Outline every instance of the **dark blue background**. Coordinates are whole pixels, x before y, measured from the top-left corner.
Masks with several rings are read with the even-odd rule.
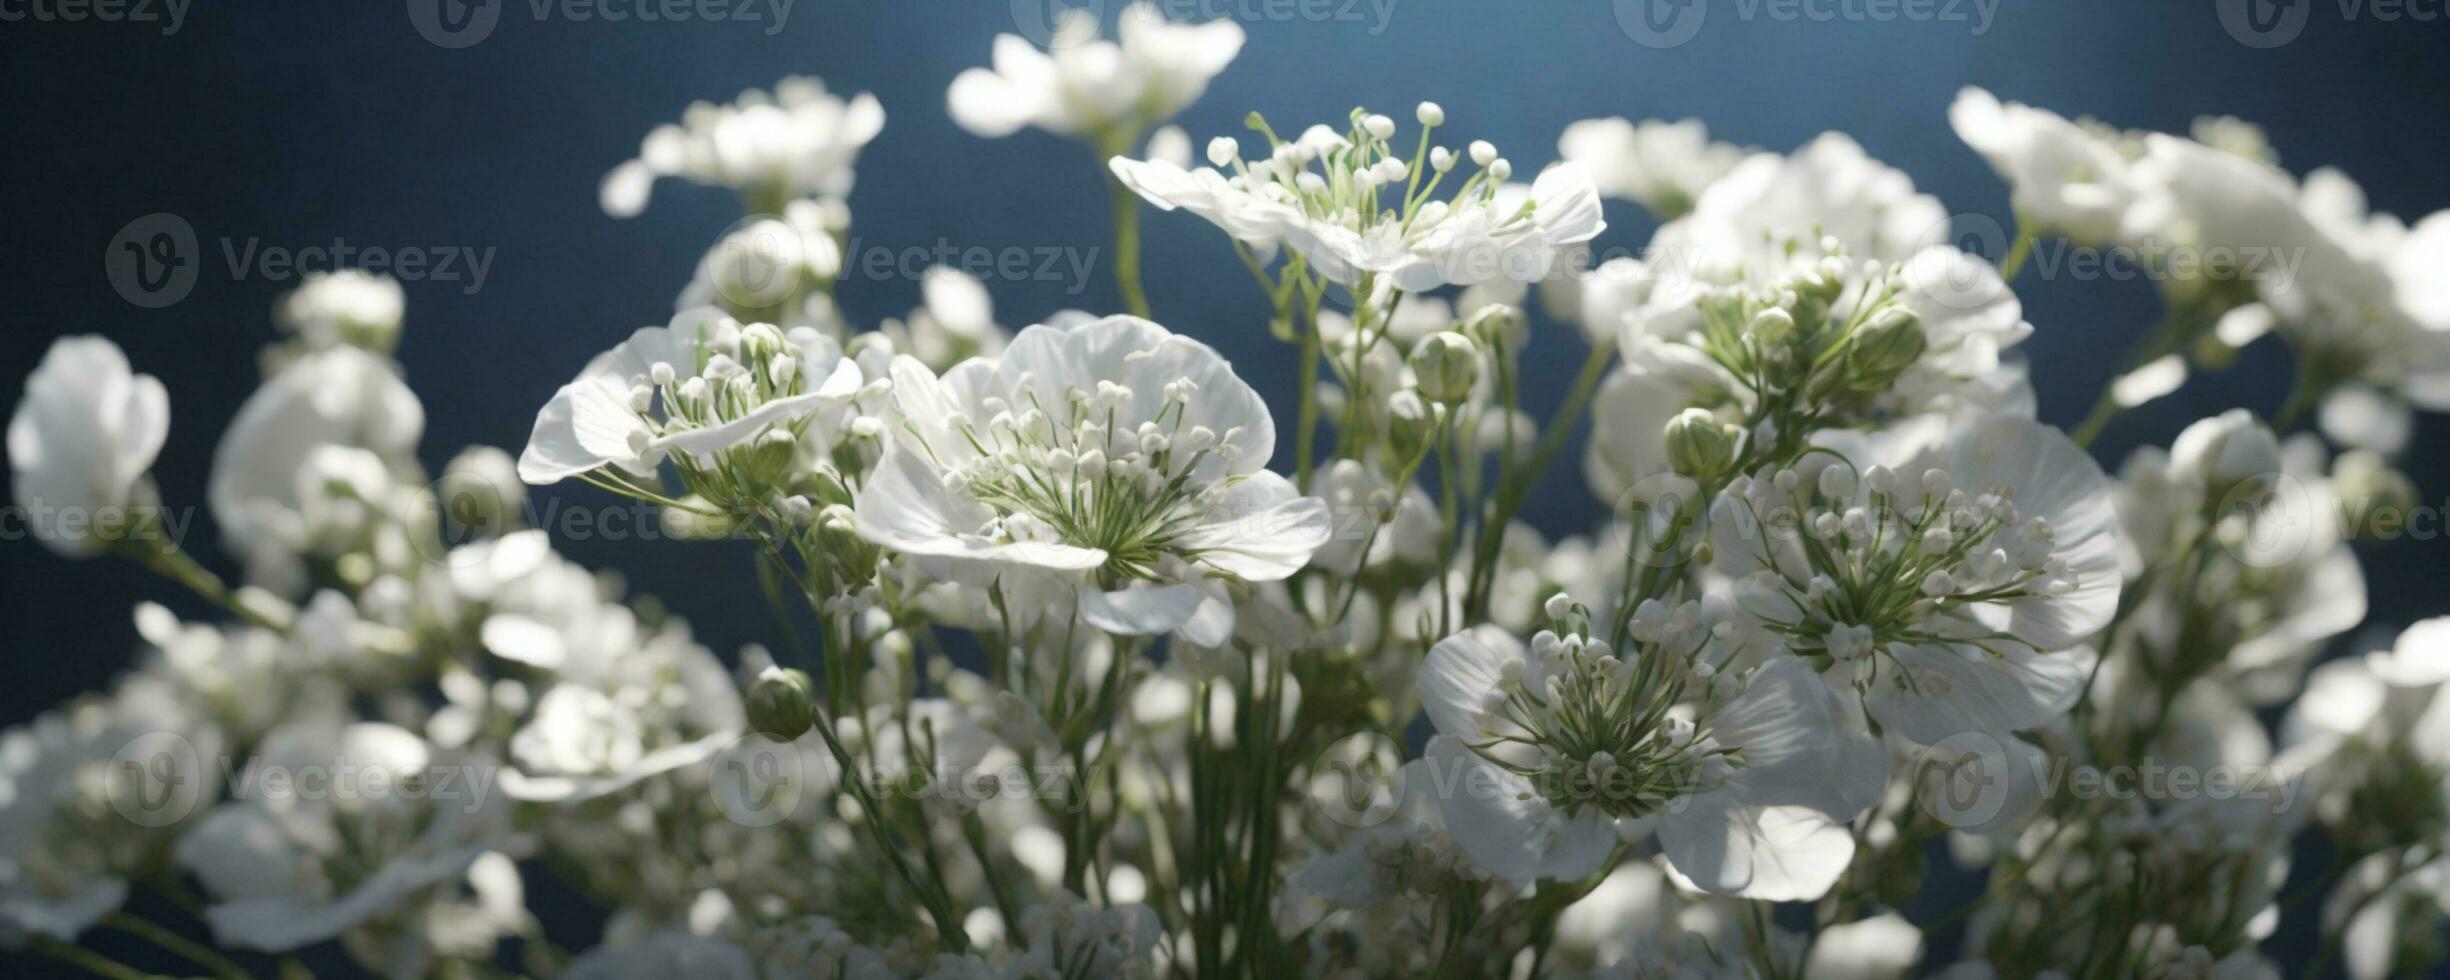
[[[703,247],[739,214],[730,194],[666,181],[643,218],[614,222],[596,208],[597,179],[685,105],[803,72],[883,100],[889,123],[860,160],[854,235],[877,246],[1104,247],[1109,220],[1098,170],[1084,146],[1033,132],[984,142],[950,125],[944,87],[1017,20],[1005,0],[794,4],[779,34],[760,24],[535,20],[526,0],[504,0],[500,25],[479,45],[446,51],[420,37],[399,1],[275,3],[196,0],[173,37],[158,24],[2,22],[5,206],[0,206],[1,403],[13,405],[41,349],[65,333],[105,333],[171,389],[176,422],[156,473],[168,501],[200,504],[213,444],[256,380],[255,351],[273,337],[268,306],[292,282],[229,275],[219,244],[467,246],[496,253],[486,284],[412,282],[401,359],[430,416],[422,458],[434,469],[470,442],[519,449],[537,407],[590,355],[664,314]],[[2292,172],[2336,164],[2363,182],[2377,207],[2412,219],[2450,204],[2450,22],[2347,20],[2335,3],[2315,1],[2302,37],[2273,51],[2248,48],[2223,31],[2212,2],[2004,2],[1986,33],[1969,23],[1782,22],[1716,1],[1698,38],[1667,51],[1632,44],[1607,3],[1395,0],[1382,30],[1367,1],[1347,20],[1255,20],[1268,4],[1211,5],[1241,18],[1251,38],[1240,57],[1181,120],[1199,145],[1258,108],[1285,132],[1366,105],[1404,120],[1424,97],[1445,105],[1451,137],[1492,139],[1526,172],[1551,159],[1562,126],[1595,115],[1701,117],[1718,138],[1784,151],[1827,129],[1845,130],[1953,209],[2006,217],[2005,187],[1947,128],[1944,109],[1961,85],[2121,125],[2183,132],[2197,114],[2232,113],[2264,124]],[[199,613],[164,584],[113,562],[65,563],[27,541],[0,542],[1,722],[14,723],[107,679],[132,661],[131,602],[150,596]],[[1216,230],[1185,215],[1148,217],[1147,279],[1158,320],[1219,347],[1279,407],[1292,404],[1289,350],[1266,337],[1264,303]],[[2147,283],[2042,281],[2030,273],[2018,284],[2037,332],[2027,344],[2046,420],[2068,426],[2083,414],[2124,343],[2158,314]],[[741,547],[571,540],[565,551],[663,597],[721,652],[762,637],[767,620]],[[203,239],[203,272],[191,296],[163,310],[131,306],[105,280],[104,247],[127,221],[157,211],[182,215]],[[2276,406],[2287,375],[2275,350],[2263,350],[2108,431],[2104,460],[2229,405]],[[2437,541],[2404,541],[2366,551],[2376,621],[2404,622],[2434,609],[2450,555]],[[1106,313],[1119,307],[1102,263],[1078,296],[1069,282],[991,281],[1001,320],[1017,326],[1069,305]],[[1582,353],[1569,328],[1541,331],[1531,356],[1536,411],[1551,406]],[[1600,512],[1564,465],[1530,510],[1552,535],[1584,529]],[[852,280],[840,290],[854,323],[901,315],[917,302],[916,281]],[[1606,245],[1639,246],[1652,226],[1634,207],[1612,204]],[[2432,500],[2450,489],[2450,462],[2433,457],[2415,471]],[[2450,429],[2428,417],[2418,431],[2418,453]],[[576,504],[602,501],[578,486],[549,492]],[[226,569],[207,533],[189,547]]]

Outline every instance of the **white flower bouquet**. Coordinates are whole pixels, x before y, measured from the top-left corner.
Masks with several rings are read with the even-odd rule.
[[[359,272],[312,278],[281,302],[264,382],[220,440],[206,504],[241,573],[227,582],[180,547],[182,524],[148,474],[175,418],[169,393],[99,336],[58,340],[28,382],[6,432],[16,503],[59,557],[128,559],[228,610],[209,623],[138,605],[145,655],[116,685],[0,735],[0,943],[117,977],[105,932],[230,977],[318,948],[389,976],[1006,977],[2268,977],[2283,958],[2372,978],[2439,967],[2450,900],[2450,619],[2426,621],[2351,657],[2325,657],[2366,615],[2356,547],[2410,516],[2410,412],[2450,401],[2450,210],[2411,225],[2369,212],[2346,174],[2290,175],[2251,125],[2210,120],[2192,136],[2124,131],[1965,90],[1947,120],[2010,183],[2017,216],[1998,262],[1952,246],[1948,211],[1837,132],[1783,154],[1714,143],[1701,123],[1589,119],[1562,133],[1557,165],[1517,165],[1488,142],[1449,138],[1442,107],[1213,137],[1199,166],[1172,116],[1203,95],[1245,40],[1232,23],[1182,24],[1137,5],[1109,41],[1077,11],[1042,48],[1012,36],[948,87],[950,117],[982,138],[1034,127],[1088,143],[1113,196],[1120,310],[1066,313],[1014,332],[998,324],[986,284],[947,268],[926,274],[923,309],[863,329],[837,302],[857,155],[884,127],[880,104],[798,77],[658,127],[600,186],[608,214],[635,215],[663,176],[734,190],[749,216],[710,248],[674,308],[550,387],[524,450],[468,449],[433,479],[415,463],[424,413],[390,358],[404,318],[399,284]],[[580,480],[688,547],[734,549],[774,613],[770,643],[721,660],[665,608],[567,560],[525,515],[525,486]],[[2030,254],[2062,244],[2142,257],[2167,311],[2073,434],[2041,424],[2017,346],[2034,331],[2012,286]],[[1180,210],[1225,232],[1253,280],[1285,357],[1233,365],[1142,289],[1137,229]],[[2232,410],[2105,473],[2086,449],[2108,418],[2168,393],[2268,333],[2290,348],[2298,383],[2272,418]],[[1523,514],[1588,419],[1580,473],[1609,516],[1584,534],[1548,539]],[[524,896],[543,881],[609,916],[592,949],[546,932]],[[1640,255],[1594,256],[1604,197],[1633,202],[1665,222]],[[1527,377],[1530,344],[1587,346],[1579,375]],[[1254,367],[1293,373],[1296,404],[1270,406],[1244,377]],[[2293,915],[2318,919],[2319,950],[2265,948]],[[146,891],[193,918],[168,924],[134,911]],[[1549,418],[1522,407],[1535,387],[1563,392]]]

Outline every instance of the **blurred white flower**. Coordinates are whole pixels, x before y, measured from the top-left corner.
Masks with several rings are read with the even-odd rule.
[[[894,351],[915,357],[932,370],[941,372],[970,357],[998,355],[1010,339],[1010,332],[996,321],[991,297],[984,283],[968,273],[946,265],[929,268],[921,279],[922,305],[902,320],[885,319],[878,330],[892,340]]]
[[[345,268],[333,272],[308,272],[298,287],[281,296],[275,309],[275,324],[294,337],[307,352],[345,344],[387,354],[396,345],[404,317],[405,295],[398,281],[390,276]]]
[[[1664,221],[1686,214],[1706,188],[1734,169],[1747,153],[1735,145],[1710,141],[1705,125],[1697,118],[1674,121],[1646,120],[1636,124],[1620,116],[1578,121],[1567,126],[1559,140],[1560,157],[1589,171],[1601,195],[1636,202]]]
[[[687,108],[680,123],[660,125],[646,137],[638,157],[615,168],[602,180],[601,207],[613,217],[631,217],[645,209],[655,179],[674,175],[702,185],[728,187],[741,194],[753,213],[776,213],[791,199],[821,195],[839,197],[851,191],[857,155],[883,127],[886,115],[874,96],[863,93],[847,101],[828,93],[821,79],[794,75],[777,84],[773,92],[750,88],[729,104],[697,102]]]
[[[382,505],[396,485],[415,473],[413,453],[426,422],[421,404],[387,359],[345,345],[305,355],[268,381],[241,408],[215,451],[207,498],[226,545],[258,568],[279,567],[282,555],[304,554],[321,522],[311,505],[332,497],[330,477],[344,475],[331,467],[343,466],[364,477],[338,486],[349,495],[340,503],[354,512],[362,504]]]
[[[1203,95],[1210,81],[1236,57],[1244,41],[1244,31],[1229,19],[1189,25],[1169,21],[1156,4],[1134,3],[1120,13],[1117,28],[1119,42],[1099,40],[1095,8],[1068,7],[1056,24],[1049,51],[1041,51],[1023,38],[1008,33],[995,37],[991,68],[969,68],[955,78],[947,94],[948,110],[956,124],[978,136],[995,139],[1032,126],[1061,135],[1105,141],[1117,134],[1135,134],[1174,115]]]
[[[2085,244],[2106,244],[2120,232],[2138,193],[2129,174],[2130,162],[2101,130],[2014,101],[2003,103],[1984,89],[1968,87],[1960,91],[1948,112],[1958,136],[1982,155],[2008,181],[2017,213],[2033,222],[2027,234],[2058,233]]]
[[[206,763],[221,744],[212,728],[195,724],[168,690],[139,678],[123,687],[117,697],[84,698],[0,733],[0,948],[20,948],[33,937],[72,942],[89,926],[119,908],[149,854],[186,827],[188,811],[209,801]]]
[[[144,479],[165,441],[171,420],[166,390],[154,376],[134,374],[118,346],[98,336],[75,336],[55,341],[26,383],[25,392],[10,421],[6,437],[16,502],[33,534],[54,552],[69,558],[89,557],[105,547],[95,523],[128,517],[126,509],[144,504],[150,493]]]
[[[416,904],[436,898],[436,886],[461,878],[475,861],[508,832],[507,809],[494,803],[477,770],[437,754],[418,736],[392,725],[367,722],[342,725],[327,719],[300,719],[268,734],[256,757],[255,776],[278,768],[295,783],[260,782],[241,787],[246,792],[214,809],[178,842],[177,859],[216,900],[203,913],[219,942],[235,948],[280,952],[312,945],[382,921],[397,927]]]

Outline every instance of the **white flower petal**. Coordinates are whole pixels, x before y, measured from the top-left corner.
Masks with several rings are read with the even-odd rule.
[[[2087,660],[2072,654],[2039,654],[2012,643],[1996,654],[1966,643],[1892,644],[1878,656],[1877,672],[1863,698],[1868,712],[1885,727],[1918,744],[1933,745],[1960,734],[1977,733],[2004,740],[2014,732],[2037,728],[2064,713],[2072,704],[2083,682]]]

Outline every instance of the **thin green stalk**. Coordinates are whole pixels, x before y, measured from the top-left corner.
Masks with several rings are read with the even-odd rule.
[[[2070,434],[2071,440],[2080,448],[2089,448],[2109,421],[2121,411],[2122,407],[2114,396],[2115,382],[2104,389],[2084,418]]]
[[[2003,283],[2012,284],[2031,254],[2036,243],[2037,236],[2028,230],[2028,223],[2020,214],[2017,219],[2017,234],[2010,251],[2001,261],[1998,268]]]
[[[1127,314],[1148,319],[1150,312],[1141,276],[1140,259],[1140,198],[1105,165],[1108,160],[1131,153],[1138,138],[1139,127],[1135,125],[1117,128],[1101,134],[1095,142],[1100,170],[1105,174],[1113,220],[1113,267],[1116,281]]]
[[[1591,348],[1564,403],[1550,421],[1526,465],[1508,467],[1476,544],[1472,569],[1472,588],[1467,591],[1467,608],[1479,612],[1487,600],[1488,582],[1494,578],[1493,560],[1505,527],[1525,502],[1530,491],[1563,448],[1588,405],[1614,352],[1613,342],[1601,341]]]
[[[1141,278],[1140,265],[1139,219],[1140,203],[1138,195],[1110,174],[1107,179],[1114,219],[1114,274],[1127,312],[1136,317],[1147,318],[1151,313]]]
[[[27,948],[59,962],[111,980],[155,980],[154,976],[88,949],[44,936],[35,936],[28,944]]]
[[[181,957],[225,980],[244,980],[248,973],[222,954],[141,917],[123,911],[112,913],[103,920],[104,925],[144,939],[165,951]]]
[[[1316,433],[1319,417],[1317,390],[1321,369],[1321,348],[1317,299],[1313,298],[1309,305],[1308,317],[1301,334],[1297,424],[1296,465],[1296,486],[1306,492],[1310,489],[1314,464]]]
[[[164,541],[153,547],[141,542],[128,541],[117,545],[121,554],[140,565],[180,584],[201,597],[218,605],[247,623],[284,635],[290,632],[291,626],[247,605],[216,575],[203,567],[173,542]]]

